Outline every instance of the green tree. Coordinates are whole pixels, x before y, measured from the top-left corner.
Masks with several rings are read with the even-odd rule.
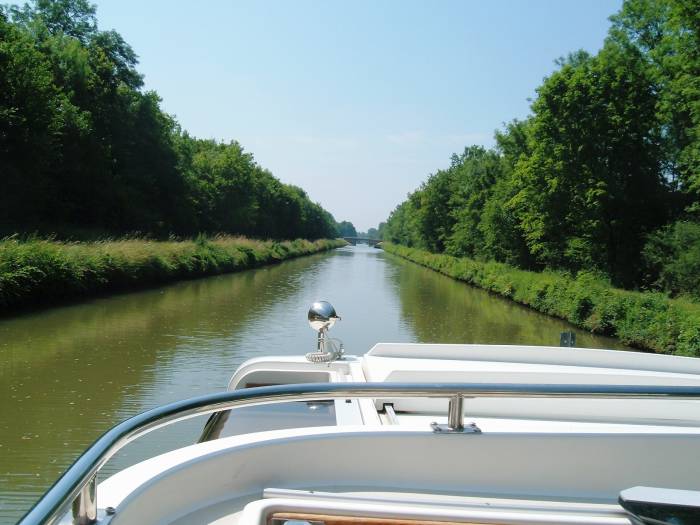
[[[99,31],[94,6],[85,0],[37,0],[23,6],[0,9],[0,159],[3,190],[0,194],[0,218],[4,228],[87,234],[138,232],[155,235],[210,233],[223,232],[275,238],[336,236],[335,222],[331,215],[299,188],[282,184],[235,141],[227,144],[194,139],[181,130],[174,118],[162,111],[157,93],[143,91],[135,52],[116,31]]]
[[[343,221],[337,224],[339,236],[344,237],[357,237],[358,235],[356,230],[354,226],[351,222],[347,221]]]
[[[451,170],[453,179],[451,197],[449,203],[450,214],[453,220],[450,236],[446,243],[447,253],[458,256],[465,256],[482,258],[486,256],[484,230],[481,224],[485,206],[491,195],[496,182],[503,177],[503,163],[497,152],[478,146],[473,146],[465,149],[462,155],[453,157]]]
[[[383,238],[392,242],[412,247],[422,247],[423,243],[419,236],[416,217],[416,211],[413,206],[413,201],[410,197],[394,209],[391,213],[386,222],[385,234]]]
[[[529,118],[512,122],[496,133],[497,148],[491,151],[473,146],[454,158],[449,169],[438,171],[392,212],[382,233],[386,239],[407,245],[457,255],[501,261],[527,268],[556,268],[574,271],[593,269],[607,273],[616,284],[627,286],[645,284],[677,293],[696,294],[698,216],[700,212],[700,3],[696,0],[625,0],[619,13],[612,17],[612,26],[602,50],[594,56],[579,51],[558,62],[558,69],[538,88]]]
[[[650,236],[643,252],[648,274],[648,283],[655,288],[668,291],[675,295],[686,294],[690,295],[696,299],[700,299],[700,224],[688,221],[679,221],[673,224],[664,227]]]
[[[432,175],[428,179],[419,189],[409,197],[415,214],[415,222],[413,226],[416,230],[415,240],[417,246],[436,252],[443,251],[451,234],[454,221],[453,215],[450,211],[454,182],[452,170],[441,170]]]
[[[666,188],[661,173],[661,155],[660,132],[656,115],[656,90],[642,56],[635,50],[609,43],[595,58],[580,51],[560,63],[560,70],[550,76],[538,90],[538,96],[533,105],[531,155],[517,162],[514,177],[518,190],[512,201],[530,251],[541,265],[573,269],[596,268],[606,272],[619,284],[631,284],[637,276],[631,269],[635,268],[646,235],[665,221]]]
[[[49,61],[37,50],[31,37],[7,21],[5,14],[0,10],[0,164],[2,168],[0,175],[3,189],[0,193],[0,222],[17,226],[22,222],[21,217],[36,217],[46,205],[52,191],[52,161],[59,152],[59,144],[56,138],[63,128],[65,115],[71,113],[70,104],[55,86]]]
[[[483,259],[490,259],[526,268],[533,268],[534,262],[526,242],[523,230],[517,216],[513,199],[518,191],[514,178],[514,170],[517,162],[528,158],[531,153],[530,147],[531,119],[521,121],[515,120],[506,125],[504,129],[496,132],[495,136],[501,164],[501,173],[491,189],[484,205],[479,228],[483,237]]]
[[[85,0],[34,0],[31,4],[25,3],[22,7],[14,6],[10,8],[14,20],[28,27],[42,27],[48,30],[51,34],[68,36],[76,39],[83,44],[87,44],[88,40],[97,33],[96,7]]]
[[[387,224],[385,221],[381,221],[383,222],[380,222],[377,228],[377,238],[383,240],[387,237],[385,237]]]
[[[659,95],[657,113],[663,127],[664,163],[664,175],[683,193],[692,193],[692,199],[696,202],[700,191],[700,3],[696,0],[626,0],[619,13],[611,18],[613,25],[610,38],[621,45],[635,49],[644,56]],[[690,203],[687,199],[680,204]]]

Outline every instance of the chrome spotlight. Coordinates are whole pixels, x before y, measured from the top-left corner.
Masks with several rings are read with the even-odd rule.
[[[306,353],[307,360],[314,362],[329,362],[340,358],[343,353],[343,346],[340,342],[338,347],[332,339],[327,338],[326,333],[336,322],[341,319],[337,314],[333,306],[327,301],[316,301],[312,305],[308,313],[308,320],[310,327],[318,332],[317,343],[317,348],[315,352]]]
[[[308,313],[308,320],[311,328],[319,332],[324,331],[331,328],[340,317],[336,313],[334,308],[328,301],[315,301],[312,305]]]

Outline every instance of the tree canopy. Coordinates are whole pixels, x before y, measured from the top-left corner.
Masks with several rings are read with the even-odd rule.
[[[484,260],[495,260],[530,269],[551,268],[574,272],[591,270],[607,275],[615,284],[630,287],[650,287],[699,296],[698,282],[680,268],[696,268],[700,244],[697,234],[700,210],[700,4],[695,0],[625,0],[620,12],[611,17],[612,25],[603,47],[595,56],[579,50],[556,62],[557,68],[538,88],[528,119],[512,122],[496,133],[496,148],[469,147],[451,159],[450,167],[436,172],[391,213],[382,235],[391,241],[434,251]]]
[[[358,234],[354,226],[351,222],[347,221],[343,221],[337,224],[339,236],[344,237],[356,237]]]
[[[111,235],[136,232],[158,236],[224,232],[271,238],[309,238],[336,237],[337,231],[335,219],[300,188],[281,183],[235,141],[227,143],[197,139],[184,132],[173,117],[162,111],[157,93],[143,90],[143,79],[137,70],[138,56],[116,31],[99,31],[95,7],[86,0],[36,0],[28,5],[0,8],[0,165],[3,190],[0,194],[0,224],[4,234],[22,231]]]

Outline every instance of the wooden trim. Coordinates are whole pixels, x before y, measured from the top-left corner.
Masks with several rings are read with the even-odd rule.
[[[302,513],[278,512],[271,514],[268,518],[267,523],[270,524],[274,520],[296,520],[312,522],[322,522],[326,525],[431,525],[485,525],[480,523],[472,522],[439,521],[418,519],[403,519],[359,516],[337,515]]]

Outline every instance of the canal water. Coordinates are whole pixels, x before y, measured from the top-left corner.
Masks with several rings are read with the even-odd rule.
[[[101,298],[0,320],[0,524],[14,523],[79,454],[106,429],[121,420],[155,406],[175,400],[224,390],[233,371],[247,358],[266,355],[306,353],[314,348],[315,335],[306,322],[307,307],[316,299],[330,300],[342,318],[331,333],[344,341],[347,353],[362,354],[378,342],[503,343],[558,345],[560,333],[571,326],[370,247],[361,244],[245,272],[183,282],[156,289]],[[199,417],[153,433],[128,446],[104,468],[102,477],[148,456],[195,442],[204,421]],[[577,346],[622,349],[621,343],[577,330]]]

